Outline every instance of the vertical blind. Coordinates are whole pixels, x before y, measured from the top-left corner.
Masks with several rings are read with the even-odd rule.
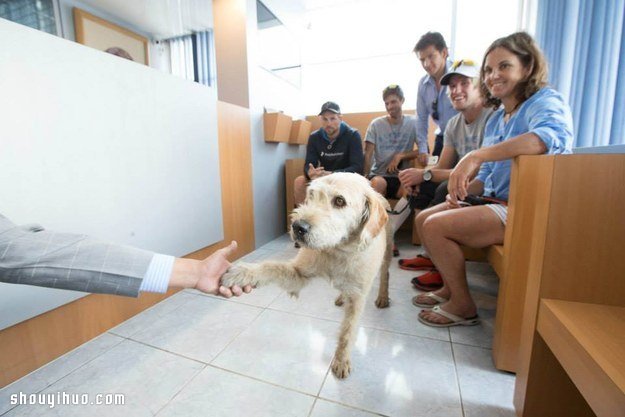
[[[550,63],[550,83],[567,98],[572,110],[575,129],[575,147],[586,147],[625,144],[625,0],[602,1],[592,0],[540,0],[538,7],[537,40],[543,49]]]

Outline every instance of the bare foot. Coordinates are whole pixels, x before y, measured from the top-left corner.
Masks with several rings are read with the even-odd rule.
[[[433,306],[438,305],[449,300],[450,294],[449,290],[445,287],[444,287],[436,291],[420,293],[413,298],[413,303],[415,302],[419,304],[425,305],[429,305]],[[446,301],[441,301],[427,294],[432,294],[438,297]]]

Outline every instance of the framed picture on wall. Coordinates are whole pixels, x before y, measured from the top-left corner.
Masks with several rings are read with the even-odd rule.
[[[74,21],[76,41],[80,43],[145,65],[149,65],[148,48],[148,39],[127,29],[112,23],[78,8],[73,8]]]

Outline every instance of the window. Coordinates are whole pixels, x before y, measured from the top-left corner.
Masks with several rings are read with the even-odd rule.
[[[336,101],[345,112],[360,112],[384,109],[381,97],[382,89],[388,84],[400,84],[406,95],[405,109],[414,109],[416,105],[417,82],[425,73],[412,50],[421,35],[428,31],[438,31],[445,37],[452,59],[469,58],[481,63],[482,56],[488,45],[497,38],[511,33],[519,29],[519,0],[440,0],[436,2],[428,2],[409,0],[375,0],[359,1],[337,0],[333,3],[318,0],[310,2],[303,18],[306,28],[302,41],[302,89],[306,114],[316,114],[321,103],[329,100]],[[495,19],[492,10],[498,10]]]
[[[0,17],[4,18],[11,21],[25,25],[51,34],[58,35],[59,31],[57,27],[57,17],[58,15],[56,2],[53,0],[0,0]]]
[[[301,86],[301,67],[300,46],[296,38],[284,24],[260,1],[256,1],[257,11],[258,44],[259,52],[260,66],[297,87]]]

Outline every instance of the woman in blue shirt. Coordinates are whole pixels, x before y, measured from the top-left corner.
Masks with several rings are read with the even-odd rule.
[[[571,153],[573,133],[571,110],[558,92],[547,86],[547,65],[544,56],[528,33],[519,32],[497,40],[487,49],[482,65],[480,79],[486,103],[497,109],[486,125],[483,147],[468,154],[457,164],[449,178],[447,202],[421,213],[426,218],[422,225],[423,243],[443,278],[444,286],[440,290],[418,296],[414,303],[424,308],[418,318],[424,324],[437,327],[446,327],[456,325],[473,325],[478,323],[477,308],[470,295],[467,283],[464,258],[460,245],[483,247],[503,243],[507,213],[507,206],[512,158],[521,155]],[[468,206],[464,200],[470,194],[490,197],[503,201],[499,204]]]

